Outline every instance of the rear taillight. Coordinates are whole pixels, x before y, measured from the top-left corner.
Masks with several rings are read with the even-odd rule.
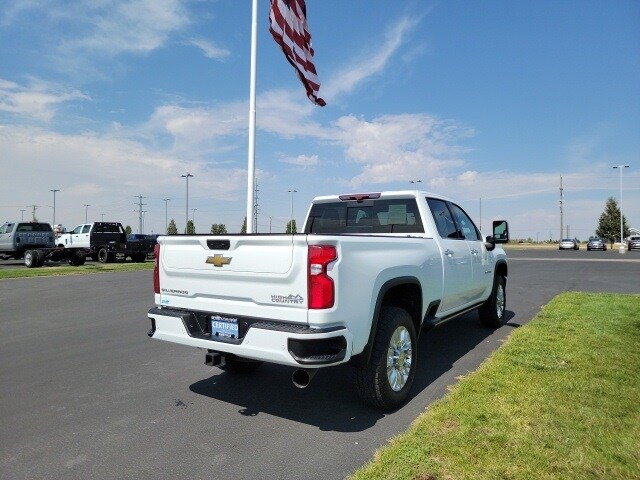
[[[160,292],[160,288],[159,267],[160,247],[159,243],[154,246],[154,272],[153,276],[154,280],[154,292],[159,295]]]
[[[330,308],[334,305],[335,295],[334,283],[332,278],[327,275],[327,268],[329,264],[337,259],[337,252],[335,247],[330,245],[317,245],[308,247],[308,309],[323,309]]]

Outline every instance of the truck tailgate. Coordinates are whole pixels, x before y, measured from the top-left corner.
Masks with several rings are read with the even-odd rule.
[[[161,236],[158,241],[161,251],[159,260],[160,280],[160,299],[155,303],[168,307],[269,319],[277,319],[299,323],[307,323],[307,279],[306,275],[307,255],[306,235],[185,236]]]

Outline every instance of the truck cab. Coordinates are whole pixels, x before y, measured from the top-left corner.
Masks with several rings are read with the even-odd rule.
[[[90,248],[90,233],[93,224],[89,223],[90,224],[82,224],[77,226],[70,232],[60,235],[56,241],[57,246],[60,246],[66,248]]]
[[[0,226],[0,255],[10,258],[20,259],[28,249],[53,247],[54,241],[54,235],[50,224],[38,222],[7,222]]]

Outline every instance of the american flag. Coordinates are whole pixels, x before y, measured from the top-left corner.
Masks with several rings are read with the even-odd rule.
[[[311,39],[306,18],[306,9],[305,0],[271,0],[270,19],[270,31],[274,39],[282,49],[287,59],[295,69],[306,90],[307,96],[311,101],[320,106],[325,106],[326,102],[317,96],[320,86],[313,60],[314,51],[311,45]]]

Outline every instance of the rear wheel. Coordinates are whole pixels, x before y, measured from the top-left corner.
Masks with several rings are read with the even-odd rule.
[[[45,259],[45,252],[41,250],[35,250],[34,252],[37,256],[37,262],[36,267],[41,267],[44,265]]]
[[[224,369],[230,373],[239,374],[247,374],[256,371],[264,362],[245,358],[230,354],[225,356],[225,365]]]
[[[141,263],[146,261],[146,254],[144,253],[135,253],[131,255],[132,262]]]
[[[406,402],[414,380],[417,363],[417,339],[413,322],[411,317],[405,310],[395,307],[383,307],[380,314],[369,363],[365,366],[357,369],[356,374],[356,383],[359,394],[364,401],[376,407],[384,409],[392,409],[400,407]]]
[[[112,261],[112,257],[111,256],[106,248],[100,248],[97,255],[98,257],[98,261],[101,263],[108,263]]]
[[[86,261],[86,253],[82,250],[78,250],[74,252],[70,255],[69,261],[69,265],[74,266],[79,266],[83,265]]]
[[[483,305],[478,310],[481,323],[485,326],[495,328],[502,326],[504,324],[506,304],[506,282],[504,277],[500,275],[496,275],[494,278],[494,283],[491,295]]]
[[[24,254],[24,263],[27,268],[33,268],[37,267],[38,256],[37,253],[36,254],[34,250],[27,250]]]

